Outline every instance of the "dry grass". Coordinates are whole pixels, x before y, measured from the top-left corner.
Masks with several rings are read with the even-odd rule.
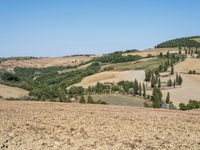
[[[177,53],[178,52],[178,48],[158,48],[156,49],[148,49],[143,51],[130,53],[126,53],[124,54],[125,56],[128,55],[138,55],[142,57],[147,57],[150,53],[152,56],[156,56],[160,54],[161,51],[164,55],[165,54],[169,51],[171,52],[169,53]]]
[[[142,70],[138,71],[110,71],[98,73],[87,77],[83,79],[80,83],[76,84],[76,86],[81,86],[85,87],[92,86],[96,85],[97,82],[106,83],[104,82],[109,82],[114,83],[118,82],[122,80],[127,80],[132,81],[136,79],[140,82],[142,82],[144,79],[144,71]]]
[[[87,105],[55,103],[35,102],[15,102],[1,101],[0,106],[0,149],[17,150],[39,150],[43,149],[66,150],[79,150],[77,149],[91,150],[95,149],[100,150],[111,150],[109,149],[120,150],[125,149],[130,150],[134,149],[141,150],[158,150],[162,149],[169,150],[199,150],[200,144],[200,110],[183,112],[181,111],[176,111],[138,108],[123,106],[117,106]]]
[[[7,86],[5,85],[0,84],[0,96],[4,98],[9,98],[11,97],[15,98],[19,98],[25,96],[29,95],[28,94],[28,91],[25,90],[20,88]]]
[[[3,62],[0,64],[0,68],[13,69],[15,67],[20,67],[42,68],[54,66],[73,66],[78,65],[82,63],[86,62],[92,59],[94,57],[82,56],[73,56],[71,57],[66,57],[48,58],[42,58],[26,60],[10,60]]]
[[[200,59],[190,58],[189,58],[184,61],[180,63],[175,66],[175,71],[183,73],[187,73],[191,70],[194,70],[198,73],[200,73]]]

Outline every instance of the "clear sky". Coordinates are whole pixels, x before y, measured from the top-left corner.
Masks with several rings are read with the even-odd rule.
[[[141,49],[150,48],[154,46],[158,43],[169,39],[186,36],[196,35],[200,35],[200,0],[0,0],[0,57],[17,56],[59,56],[84,53],[92,53],[99,54],[111,52],[116,50],[137,49]]]

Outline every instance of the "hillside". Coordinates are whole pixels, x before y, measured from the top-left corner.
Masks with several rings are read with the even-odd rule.
[[[36,68],[43,68],[55,66],[74,66],[78,65],[82,63],[84,63],[92,59],[94,57],[92,56],[69,56],[67,57],[48,58],[41,58],[23,59],[18,60],[14,59],[14,60],[12,59],[4,61],[1,63],[0,64],[0,68],[8,69],[12,69],[16,67]]]
[[[153,149],[151,150],[168,149],[173,150],[177,149],[186,150],[190,149],[195,150],[199,150],[200,142],[200,125],[199,127],[200,122],[199,118],[200,114],[200,110],[183,112],[166,110],[150,109],[146,109],[123,106],[111,106],[89,105],[68,104],[40,102],[20,102],[1,101],[0,114],[0,149],[24,149],[29,150],[33,149],[37,150],[46,149],[66,149],[70,150],[75,149],[84,149],[88,150],[97,149],[117,149],[115,150],[126,149],[128,150],[135,149],[139,150],[144,149]]]
[[[120,81],[125,80],[134,81],[136,79],[140,81],[143,81],[144,79],[144,71],[142,70],[138,71],[108,71],[95,74],[84,78],[80,83],[76,84],[76,86],[82,86],[84,87],[93,86],[97,84],[97,82],[104,83],[116,83]]]
[[[192,47],[199,48],[200,46],[200,41],[199,43],[200,36],[193,36],[191,37],[187,37],[174,39],[172,40],[166,41],[157,45],[157,46],[154,47],[156,48],[167,48],[182,47]]]

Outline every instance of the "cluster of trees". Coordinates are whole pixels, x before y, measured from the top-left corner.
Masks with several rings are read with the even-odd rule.
[[[175,78],[173,82],[170,78],[167,82],[167,86],[171,87],[174,86],[175,87],[177,85],[182,85],[183,80],[180,74],[176,74],[176,80]]]
[[[99,100],[95,102],[90,94],[89,96],[88,94],[88,97],[86,101],[85,98],[82,94],[79,101],[79,103],[83,104],[87,103],[88,104],[108,104],[104,101]]]
[[[196,74],[196,70],[190,70],[189,69],[188,74]]]
[[[180,103],[179,106],[180,110],[184,110],[183,111],[187,110],[196,109],[200,108],[200,101],[192,100],[190,100],[188,104]]]
[[[129,55],[125,56],[121,55],[124,53],[120,52],[115,52],[113,53],[109,53],[111,54],[104,55],[95,59],[97,61],[103,63],[118,63],[127,62],[134,61],[138,60],[142,58],[141,56],[137,56]]]
[[[177,39],[171,40],[161,43],[154,47],[157,48],[167,48],[182,47],[186,47],[191,48],[193,47],[198,48],[200,47],[200,43],[199,43],[196,41],[192,39],[199,38],[200,38],[200,36],[194,36],[192,37],[179,38]]]
[[[85,77],[93,74],[98,72],[100,70],[100,66],[97,62],[93,63],[88,67],[84,69],[78,69],[68,72],[62,73],[58,73],[58,70],[62,70],[67,68],[59,67],[52,67],[40,69],[34,68],[14,68],[15,74],[10,73],[6,72],[1,75],[1,83],[22,88],[23,88],[30,91],[30,96],[35,97],[37,98],[35,99],[42,100],[47,99],[51,100],[56,99],[54,100],[60,99],[60,101],[64,101],[65,99],[66,98],[62,95],[67,94],[65,89],[71,85],[79,82]],[[37,79],[36,77],[33,81],[33,78],[37,72]],[[73,90],[72,89],[69,93],[69,94],[73,94]]]

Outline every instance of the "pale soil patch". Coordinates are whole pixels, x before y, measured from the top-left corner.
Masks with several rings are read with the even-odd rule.
[[[35,102],[27,102],[1,101],[0,106],[0,145],[1,149],[16,150],[42,150],[40,149],[67,150],[81,149],[88,150],[111,150],[109,149],[120,150],[125,149],[129,150],[133,149],[142,150],[147,149],[158,150],[162,149],[179,150],[199,150],[200,144],[200,110],[183,112],[158,109],[147,109],[124,106],[117,106],[87,105],[55,103]]]
[[[73,66],[78,65],[82,63],[86,62],[92,59],[94,57],[84,56],[72,56],[70,57],[66,57],[48,58],[40,58],[36,59],[22,60],[9,60],[1,63],[0,66],[1,68],[12,69],[15,67],[19,67],[36,68],[42,68],[54,66]]]
[[[193,58],[189,58],[184,61],[178,64],[174,67],[176,72],[188,73],[191,69],[192,71],[194,70],[198,73],[200,73],[200,59]]]
[[[25,90],[20,88],[8,86],[0,84],[0,96],[2,96],[4,98],[11,98],[9,97],[18,98],[23,97],[28,95],[28,91]]]
[[[160,54],[161,51],[164,55],[169,51],[171,53],[178,53],[178,48],[158,48],[154,49],[149,49],[138,52],[126,53],[122,55],[128,56],[126,55],[138,55],[142,57],[147,57],[150,53],[152,56],[156,56]]]
[[[115,83],[120,81],[123,80],[127,80],[132,81],[136,79],[140,82],[142,82],[144,79],[144,71],[142,70],[138,71],[110,71],[98,73],[87,77],[83,79],[80,83],[76,84],[76,86],[81,86],[85,87],[92,86],[96,85],[97,82],[103,83],[107,82],[111,83]]]

